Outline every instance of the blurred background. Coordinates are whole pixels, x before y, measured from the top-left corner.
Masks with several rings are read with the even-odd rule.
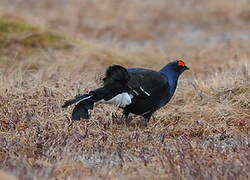
[[[211,0],[207,1],[203,0],[177,0],[173,1],[167,0],[125,0],[121,1],[115,0],[77,0],[70,1],[64,0],[0,0],[0,15],[5,16],[11,16],[23,19],[30,24],[54,31],[66,33],[73,37],[78,39],[103,45],[112,49],[119,49],[128,52],[145,53],[151,55],[160,55],[166,57],[167,60],[178,58],[182,58],[196,63],[199,67],[203,64],[215,64],[230,60],[238,56],[249,56],[250,28],[250,0]]]
[[[40,179],[87,179],[105,179],[176,179],[250,179],[249,150],[250,132],[250,0],[0,0],[0,169],[16,176],[19,180]],[[119,117],[122,113],[115,107],[104,105],[97,105],[93,111],[91,119],[77,122],[70,128],[69,125],[72,108],[62,109],[61,105],[66,100],[97,87],[102,73],[110,64],[119,64],[129,67],[143,67],[157,70],[172,60],[184,60],[191,70],[184,73],[181,77],[174,97],[169,104],[155,113],[147,128],[140,127],[139,117],[132,116],[133,122],[125,126]],[[0,170],[0,180],[5,175]],[[112,116],[115,111],[118,116]]]

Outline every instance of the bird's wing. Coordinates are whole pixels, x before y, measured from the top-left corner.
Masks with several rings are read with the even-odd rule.
[[[142,68],[137,69],[133,68],[134,69],[128,69],[128,71],[130,75],[130,79],[128,83],[128,87],[129,86],[131,90],[130,90],[133,95],[134,96],[138,98],[150,98],[155,99],[155,103],[158,104],[162,101],[168,101],[168,97],[170,93],[170,87],[167,79],[160,73],[152,70],[144,69],[140,69]]]

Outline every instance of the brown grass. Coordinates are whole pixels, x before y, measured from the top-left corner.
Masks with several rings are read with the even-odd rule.
[[[204,1],[193,0],[188,2],[182,0],[174,1],[136,1],[128,0],[121,2],[109,0],[104,3],[100,0],[92,1],[75,1],[69,4],[64,1],[28,1],[1,0],[1,16],[6,22],[6,17],[18,20],[25,28],[20,31],[12,33],[10,37],[18,38],[28,31],[49,32],[64,39],[55,40],[55,44],[71,44],[70,48],[56,48],[53,43],[30,47],[22,43],[12,43],[4,49],[0,47],[0,52],[7,49],[9,53],[0,53],[0,177],[14,178],[9,173],[21,180],[34,179],[250,179],[250,65],[249,43],[247,39],[231,39],[199,42],[185,41],[178,38],[178,33],[184,33],[197,26],[204,30],[202,37],[210,37],[214,33],[249,28],[249,4],[247,0],[241,0],[236,3],[232,0]],[[120,119],[121,111],[109,105],[97,105],[93,111],[91,119],[77,122],[69,126],[72,107],[65,110],[60,107],[65,100],[79,93],[85,92],[98,86],[99,76],[109,64],[121,64],[128,67],[137,66],[158,69],[174,58],[183,58],[192,70],[182,75],[176,94],[170,103],[155,114],[147,128],[141,126],[140,117],[132,116],[132,121],[128,126]],[[15,54],[17,48],[21,52],[32,49],[37,52],[18,57]],[[70,35],[57,35],[56,30]],[[8,37],[9,32],[0,38]],[[125,4],[127,12],[123,13]],[[86,38],[93,43],[85,42]],[[40,25],[41,29],[33,25]],[[75,41],[74,36],[80,39]]]

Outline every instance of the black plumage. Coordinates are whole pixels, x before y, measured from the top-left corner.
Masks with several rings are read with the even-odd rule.
[[[145,119],[146,124],[154,112],[169,102],[169,101],[173,95],[176,88],[179,75],[187,69],[188,69],[183,61],[175,61],[168,64],[159,71],[159,72],[152,70],[140,68],[131,68],[127,69],[121,66],[117,65],[111,66],[107,69],[105,78],[103,80],[103,87],[93,90],[86,94],[76,96],[74,99],[69,100],[64,103],[63,108],[67,107],[72,104],[79,102],[73,110],[72,115],[72,120],[89,119],[89,110],[93,109],[95,103],[99,103],[101,102],[114,104],[124,109],[124,114],[127,118],[130,113],[143,116]]]
[[[140,115],[147,119],[149,119],[153,113],[155,111],[158,109],[161,103],[160,103],[164,98],[168,97],[169,92],[170,94],[170,89],[169,84],[165,79],[163,75],[155,71],[143,69],[137,69],[136,71],[132,71],[129,73],[132,79],[128,82],[128,86],[136,92],[133,92],[134,96],[132,100],[132,103],[124,108],[124,115],[127,116],[131,113],[138,115]]]

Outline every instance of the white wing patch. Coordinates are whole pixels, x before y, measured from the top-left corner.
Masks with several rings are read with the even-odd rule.
[[[141,91],[143,92],[148,96],[149,96],[151,95],[140,86]]]
[[[111,99],[107,101],[103,100],[100,100],[99,103],[103,103],[112,104],[119,107],[124,107],[132,103],[132,101],[133,95],[129,94],[124,92],[124,93],[119,94],[114,97]]]

